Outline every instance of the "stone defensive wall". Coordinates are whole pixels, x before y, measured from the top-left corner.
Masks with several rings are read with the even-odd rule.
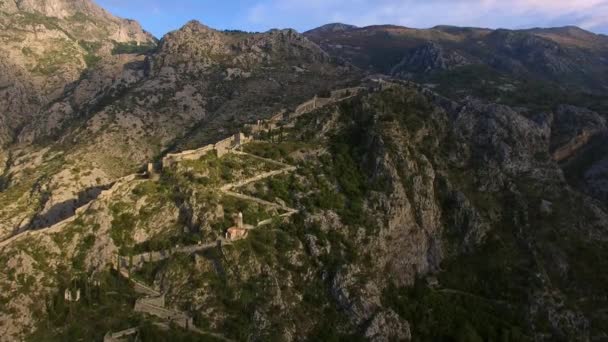
[[[51,234],[60,231],[68,224],[74,221],[80,215],[84,213],[97,201],[110,198],[114,193],[117,187],[125,183],[127,183],[137,179],[138,177],[142,177],[142,174],[131,174],[115,181],[107,190],[103,190],[97,197],[86,204],[76,209],[74,215],[45,229],[35,230],[27,230],[12,237],[0,242],[0,249],[18,240],[28,236],[33,237],[42,234]]]
[[[328,98],[321,98],[317,96],[299,105],[293,112],[288,115],[287,119],[293,119],[321,107],[349,98],[358,94],[367,89],[364,87],[350,87],[352,88],[347,88],[331,91],[331,96]],[[251,134],[256,134],[276,129],[280,122],[284,120],[286,111],[282,110],[270,118],[265,120],[259,120],[254,124],[246,124],[245,127]]]
[[[167,259],[177,253],[191,254],[200,251],[218,246],[218,241],[203,244],[180,247],[178,247],[171,249],[159,251],[147,252],[131,256],[118,256],[118,264],[121,269],[139,269],[145,265],[145,263],[151,263],[161,261]]]
[[[367,88],[361,87],[350,87],[352,88],[347,88],[331,91],[331,96],[328,98],[321,98],[316,96],[312,99],[302,104],[296,108],[292,117],[296,117],[303,114],[332,103],[346,99],[356,95],[365,90]]]
[[[267,120],[267,121],[274,122],[278,122],[282,121],[286,112],[286,110],[282,110],[276,114]]]
[[[162,167],[171,167],[176,163],[180,161],[187,160],[196,160],[207,154],[209,152],[214,150],[214,145],[208,145],[201,148],[195,150],[191,150],[185,151],[180,153],[168,154],[162,159]]]
[[[216,151],[219,158],[220,157],[230,152],[236,148],[252,140],[243,133],[238,133],[225,139],[219,141],[214,144],[211,144],[198,149],[184,151],[179,153],[167,154],[162,160],[162,167],[170,167],[181,161],[188,160],[195,160],[199,159],[211,151]]]
[[[229,138],[219,141],[214,145],[214,149],[216,150],[218,157],[220,157],[230,152],[230,151],[236,144],[234,137],[229,137]]]
[[[123,341],[128,338],[128,337],[137,335],[139,332],[139,328],[130,328],[132,329],[128,329],[115,333],[108,332],[104,337],[104,342],[118,342]]]
[[[186,314],[182,312],[168,309],[163,306],[156,305],[160,299],[158,298],[141,298],[136,300],[134,311],[149,314],[174,323],[184,328],[188,329],[194,326],[192,318]],[[163,297],[163,303],[164,301],[164,296],[160,296]]]
[[[331,98],[340,100],[351,96],[354,96],[366,90],[366,88],[364,87],[352,87],[350,88],[346,88],[332,91],[331,94]]]
[[[320,98],[316,97],[302,104],[296,108],[294,112],[295,116],[298,116],[311,111],[328,103],[331,101],[331,98]]]

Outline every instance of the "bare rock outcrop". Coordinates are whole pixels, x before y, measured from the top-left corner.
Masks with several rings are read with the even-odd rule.
[[[380,297],[382,292],[374,283],[367,281],[362,281],[361,272],[356,266],[348,266],[339,270],[332,281],[331,290],[332,295],[341,309],[351,321],[363,331],[363,335],[371,341],[383,342],[397,340],[402,341],[411,339],[409,323],[400,317],[393,310],[382,308]]]
[[[415,49],[403,58],[402,61],[393,67],[390,74],[397,77],[406,78],[413,73],[429,73],[435,71],[453,70],[453,69],[470,64],[468,60],[456,51],[447,51],[440,45],[434,42],[430,42],[420,47]]]
[[[569,158],[586,145],[597,135],[607,131],[607,126],[606,119],[593,111],[587,109],[566,105],[562,105],[556,109],[553,120],[551,136],[551,148],[554,160],[560,162]]]

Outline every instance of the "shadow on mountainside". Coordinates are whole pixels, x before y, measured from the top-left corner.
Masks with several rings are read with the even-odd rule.
[[[77,198],[70,199],[54,205],[47,211],[36,216],[29,225],[28,225],[22,230],[38,230],[48,228],[75,215],[76,210],[88,204],[99,197],[102,192],[111,188],[113,184],[102,185],[104,186],[91,187],[79,193]]]

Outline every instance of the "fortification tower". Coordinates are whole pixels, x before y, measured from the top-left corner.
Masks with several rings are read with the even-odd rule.
[[[239,212],[236,216],[235,222],[236,228],[241,229],[243,228],[243,216],[242,212]]]

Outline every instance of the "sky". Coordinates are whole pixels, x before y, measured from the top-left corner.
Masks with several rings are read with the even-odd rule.
[[[418,28],[426,28],[438,25],[449,25],[515,29],[535,27],[548,27],[574,25],[598,33],[608,34],[608,0],[219,0],[94,0],[100,5],[116,15],[127,18],[138,20],[144,28],[159,38],[169,31],[180,28],[189,20],[196,19],[208,26],[218,29],[237,29],[247,31],[265,31],[272,28],[293,28],[301,32],[332,22],[340,22],[360,26],[379,24],[392,24]]]

